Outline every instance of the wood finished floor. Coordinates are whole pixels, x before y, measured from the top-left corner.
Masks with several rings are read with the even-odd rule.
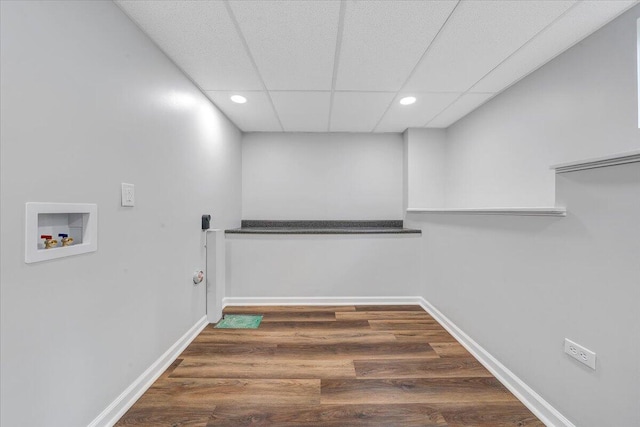
[[[287,306],[283,307],[227,307],[225,314],[264,314],[263,321],[258,329],[216,329],[208,325],[153,385],[119,421],[116,426],[167,426],[171,427],[258,426],[432,426],[467,427],[545,426],[540,421],[419,306],[334,306],[312,307]]]

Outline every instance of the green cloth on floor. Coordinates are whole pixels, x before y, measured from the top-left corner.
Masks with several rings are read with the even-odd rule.
[[[260,325],[263,315],[227,315],[214,327],[217,328],[246,329],[256,329]]]

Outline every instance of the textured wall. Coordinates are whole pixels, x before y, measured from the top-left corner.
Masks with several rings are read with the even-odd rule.
[[[638,126],[638,73],[637,21],[640,16],[640,4],[624,14],[452,126],[447,131],[446,206],[451,207],[521,206],[551,206],[554,202],[554,177],[548,166],[553,164],[640,149],[640,130]]]
[[[244,219],[355,219],[401,219],[403,214],[402,195],[403,140],[401,134],[382,134],[250,133],[244,135],[242,145],[243,177],[242,206]]]
[[[213,213],[213,227],[238,227],[240,219],[241,164],[240,133],[112,2],[1,2],[1,329],[1,424],[5,426],[86,426],[205,313],[205,287],[192,285],[193,270],[204,267],[203,234],[200,229],[200,214]],[[98,252],[34,264],[24,264],[24,219],[26,202],[60,202],[97,203],[99,213]],[[134,183],[136,187],[136,207],[120,208],[120,182]]]

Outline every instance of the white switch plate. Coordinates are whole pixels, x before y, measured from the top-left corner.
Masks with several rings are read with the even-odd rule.
[[[135,191],[134,184],[121,183],[121,205],[124,207],[133,207],[135,204]]]
[[[564,349],[565,353],[574,358],[580,362],[588,366],[592,369],[596,370],[596,355],[593,351],[589,350],[582,346],[570,340],[565,338],[565,342]]]

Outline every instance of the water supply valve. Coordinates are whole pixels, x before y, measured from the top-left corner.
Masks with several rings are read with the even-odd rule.
[[[44,239],[44,248],[47,249],[55,248],[59,242],[50,235],[41,235],[40,239]]]
[[[59,233],[58,236],[59,237],[61,238],[62,247],[71,246],[74,240],[73,238],[68,236],[68,234],[64,233]]]

